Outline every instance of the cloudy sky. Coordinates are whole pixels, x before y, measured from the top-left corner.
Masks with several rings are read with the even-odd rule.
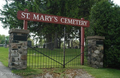
[[[8,29],[3,29],[2,25],[3,25],[0,20],[0,33],[1,35],[5,35],[8,36],[9,34],[8,33],[9,29],[7,28]],[[5,4],[5,0],[1,0],[0,3],[0,8],[1,10],[4,4]],[[120,5],[120,0],[112,0],[114,3]],[[1,17],[1,16],[0,15],[0,17]]]

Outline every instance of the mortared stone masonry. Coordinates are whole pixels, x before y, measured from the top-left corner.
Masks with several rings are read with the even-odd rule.
[[[9,32],[10,36],[9,34],[9,63],[8,64],[9,68],[14,69],[26,69],[27,67],[27,37],[29,33],[29,30],[17,29],[11,29]]]
[[[88,65],[95,68],[102,68],[103,67],[103,63],[104,51],[104,41],[105,37],[103,36],[89,36],[87,37],[88,45],[88,59],[87,57],[88,61]]]

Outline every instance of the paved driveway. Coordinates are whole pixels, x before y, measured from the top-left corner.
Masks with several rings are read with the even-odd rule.
[[[19,76],[12,73],[11,70],[7,67],[5,67],[0,61],[0,78],[23,78]]]

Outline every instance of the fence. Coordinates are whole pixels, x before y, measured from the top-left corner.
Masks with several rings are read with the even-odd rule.
[[[66,46],[65,47],[65,52],[63,48],[59,49],[61,48],[56,48],[52,49],[52,50],[47,48],[47,47],[44,46],[46,45],[42,45],[42,47],[40,46],[34,47],[30,47],[30,45],[28,49],[27,60],[27,66],[31,68],[51,68],[64,67],[62,68],[67,67],[77,67],[81,65],[80,62],[80,55],[81,57],[80,49],[77,45],[71,48],[70,48]],[[53,43],[48,43],[49,45]],[[74,45],[76,44],[75,42]],[[86,59],[85,60],[86,62]]]

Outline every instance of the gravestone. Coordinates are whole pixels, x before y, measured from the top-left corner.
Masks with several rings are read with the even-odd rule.
[[[103,66],[103,60],[104,52],[103,54],[104,50],[104,41],[105,37],[101,36],[89,36],[87,37],[88,43],[88,58],[87,56],[88,61],[88,65],[95,68],[102,68]]]
[[[27,67],[27,35],[29,34],[29,30],[17,29],[11,29],[9,32],[10,36],[9,34],[9,63],[8,64],[9,68],[14,69],[26,69]]]
[[[27,46],[32,47],[32,41],[28,40],[27,42]]]

